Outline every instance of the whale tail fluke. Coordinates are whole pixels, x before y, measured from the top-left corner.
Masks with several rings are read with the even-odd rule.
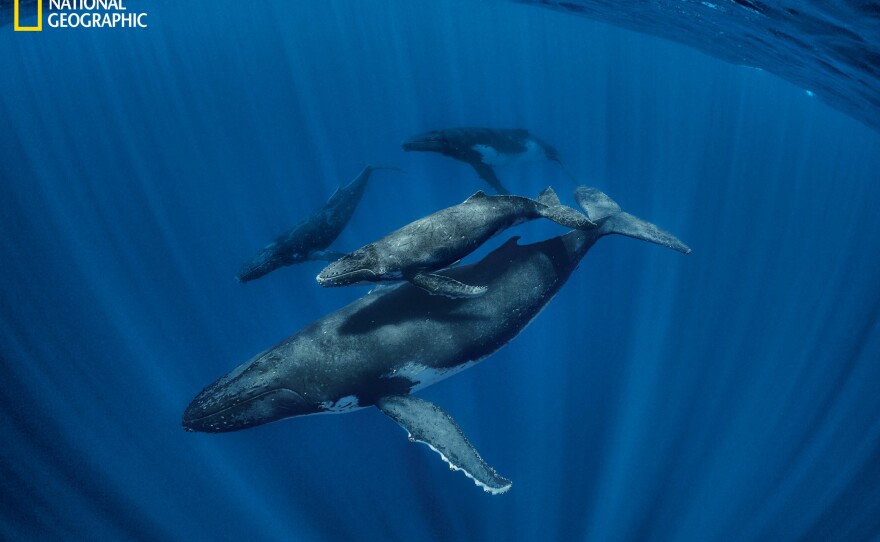
[[[558,196],[551,187],[547,187],[536,199],[538,206],[538,214],[543,217],[569,228],[583,230],[597,228],[596,224],[580,212],[573,208],[562,204]]]
[[[579,186],[575,191],[575,198],[579,205],[591,220],[598,223],[609,217],[622,212],[620,206],[608,196],[602,192],[596,189],[584,186]]]
[[[579,186],[575,192],[575,196],[580,206],[591,220],[599,225],[600,235],[619,234],[665,246],[686,254],[690,253],[691,249],[670,233],[653,224],[621,210],[620,206],[605,194],[598,190],[584,186]]]

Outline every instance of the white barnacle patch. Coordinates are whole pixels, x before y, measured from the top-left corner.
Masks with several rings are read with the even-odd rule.
[[[322,411],[329,413],[343,413],[352,411],[361,408],[365,408],[359,405],[358,398],[352,394],[341,398],[336,401],[325,401],[320,403],[319,406]]]
[[[479,153],[482,157],[482,162],[490,166],[497,166],[509,164],[517,158],[515,155],[500,153],[493,147],[487,145],[477,144],[472,147],[473,150]]]
[[[409,393],[411,393],[421,390],[439,381],[454,375],[476,364],[480,360],[471,360],[453,367],[443,368],[432,368],[420,363],[410,361],[399,367],[394,369],[382,376],[384,378],[403,377],[413,382],[413,386]]]
[[[522,152],[514,154],[502,153],[493,147],[479,144],[473,146],[472,149],[481,155],[483,163],[490,166],[502,166],[521,161],[526,162],[541,160],[546,158],[546,154],[543,148],[533,139],[529,139],[525,145],[526,149]]]
[[[526,144],[526,151],[518,157],[524,161],[536,161],[546,159],[546,153],[543,147],[540,146],[535,140],[529,139]]]

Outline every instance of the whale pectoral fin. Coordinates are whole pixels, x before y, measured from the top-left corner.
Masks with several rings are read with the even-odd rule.
[[[323,251],[313,251],[308,254],[308,259],[313,260],[329,261],[334,262],[347,254],[334,251],[321,250]]]
[[[480,177],[496,190],[497,193],[502,194],[511,194],[501,183],[491,166],[477,161],[470,162],[470,163]]]
[[[435,274],[426,274],[420,273],[413,276],[409,279],[414,285],[424,290],[433,295],[440,295],[452,298],[472,298],[481,296],[489,289],[484,286],[474,286],[465,284],[451,278]]]
[[[498,475],[492,467],[485,463],[450,415],[435,403],[410,395],[397,395],[380,398],[377,402],[377,407],[404,428],[409,434],[410,441],[423,443],[439,454],[443,460],[449,464],[452,470],[460,470],[485,491],[497,495],[505,492],[511,487],[512,482]]]

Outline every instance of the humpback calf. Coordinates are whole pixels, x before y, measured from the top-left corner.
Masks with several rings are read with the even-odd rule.
[[[295,416],[329,412],[341,413],[374,405],[397,422],[416,440],[426,443],[456,470],[461,470],[484,490],[496,494],[506,492],[512,484],[484,462],[449,414],[435,404],[410,394],[475,364],[500,349],[520,333],[561,288],[588,250],[603,235],[619,233],[666,246],[685,253],[691,250],[666,231],[621,211],[607,196],[593,189],[579,190],[579,202],[596,221],[599,228],[579,230],[535,244],[519,246],[514,238],[475,264],[448,270],[450,275],[463,282],[489,285],[487,293],[477,298],[455,299],[431,295],[407,283],[373,292],[320,319],[248,361],[200,392],[183,413],[183,426],[187,431],[222,432],[239,430]]]
[[[502,184],[494,172],[493,167],[520,161],[533,161],[545,159],[561,163],[557,151],[551,146],[532,135],[525,129],[498,129],[474,127],[463,127],[428,132],[411,137],[402,143],[402,148],[406,151],[421,151],[436,152],[470,164],[476,171],[478,175],[500,194],[510,193]]]
[[[338,237],[349,221],[361,199],[371,173],[377,169],[397,169],[389,167],[380,167],[367,165],[351,183],[344,187],[340,187],[321,208],[292,228],[279,236],[271,243],[262,249],[241,267],[237,279],[241,282],[255,280],[281,267],[295,264],[310,260],[323,260],[332,261],[342,256],[341,253],[324,251]]]
[[[456,298],[475,297],[485,293],[486,286],[464,284],[446,276],[432,273],[450,265],[470,254],[490,238],[506,229],[523,222],[543,217],[572,229],[586,229],[597,227],[575,209],[562,205],[552,188],[548,187],[536,200],[510,195],[489,196],[479,191],[462,203],[445,209],[411,223],[396,231],[343,257],[325,268],[316,278],[322,286],[342,286],[366,282],[394,281],[404,279],[433,294]]]

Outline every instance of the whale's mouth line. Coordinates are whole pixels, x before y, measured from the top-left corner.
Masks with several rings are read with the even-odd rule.
[[[334,274],[326,276],[318,275],[317,280],[320,284],[325,285],[323,284],[333,285],[333,281],[343,280],[352,276],[369,274],[373,278],[377,277],[378,275],[370,269],[363,268],[357,270]]]
[[[247,404],[271,394],[273,394],[277,392],[286,391],[291,393],[304,402],[306,401],[300,394],[288,388],[277,388],[272,390],[266,391],[254,396],[221,409],[212,413],[194,418],[188,418],[184,420],[188,425],[202,421],[225,413],[233,409],[239,408]]]

